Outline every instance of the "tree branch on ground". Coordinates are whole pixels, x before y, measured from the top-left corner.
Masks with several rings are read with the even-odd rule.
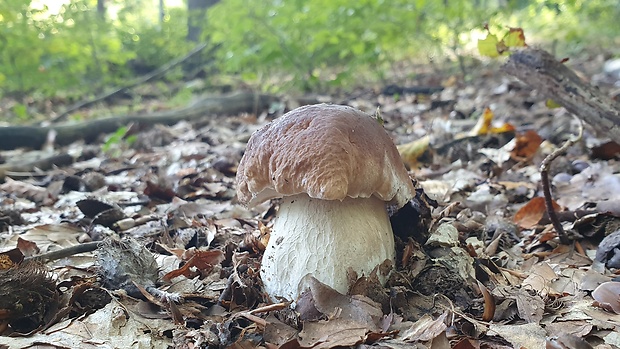
[[[541,49],[527,48],[514,52],[502,68],[506,72],[514,76],[531,87],[537,89],[540,93],[564,107],[570,112],[585,121],[597,132],[610,138],[615,141],[620,141],[620,104],[593,86],[583,81],[568,67],[549,53]]]
[[[116,131],[118,128],[133,122],[143,126],[151,126],[157,124],[171,125],[184,120],[195,120],[216,115],[233,115],[246,112],[256,112],[267,109],[273,101],[279,100],[276,96],[258,94],[247,92],[242,92],[225,96],[205,98],[187,107],[177,110],[169,110],[143,115],[133,115],[117,116],[86,121],[81,123],[63,123],[46,127],[28,126],[20,126],[0,127],[0,149],[5,150],[26,147],[37,149],[41,148],[45,142],[48,134],[52,130],[56,132],[56,144],[61,145],[69,144],[77,140],[83,139],[88,142],[94,141],[99,135]]]

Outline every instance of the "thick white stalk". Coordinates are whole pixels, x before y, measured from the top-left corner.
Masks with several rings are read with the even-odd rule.
[[[261,276],[267,293],[275,300],[277,296],[292,300],[296,300],[300,293],[299,286],[300,280],[307,274],[311,274],[320,281],[344,294],[348,291],[347,269],[352,268],[358,276],[369,275],[372,270],[386,260],[394,261],[395,252],[393,234],[384,201],[375,197],[338,200],[322,200],[310,198],[306,193],[283,198],[271,232],[271,236],[262,261]]]

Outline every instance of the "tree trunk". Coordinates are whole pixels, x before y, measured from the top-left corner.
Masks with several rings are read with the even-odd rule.
[[[165,13],[165,5],[164,0],[159,0],[159,20],[160,30],[163,29]]]
[[[206,23],[206,17],[207,9],[212,6],[219,2],[219,0],[188,0],[188,29],[187,40],[193,42],[199,42],[201,39],[202,33]]]
[[[105,4],[105,0],[97,0],[97,13],[98,15],[101,19],[105,20],[106,11]]]

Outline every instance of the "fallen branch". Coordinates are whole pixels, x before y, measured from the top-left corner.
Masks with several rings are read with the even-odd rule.
[[[38,149],[45,143],[48,133],[52,130],[56,131],[56,145],[66,145],[81,139],[90,142],[95,140],[102,134],[115,132],[119,127],[132,123],[136,123],[142,127],[158,124],[172,125],[184,120],[188,121],[219,115],[233,115],[245,112],[256,112],[267,109],[272,102],[276,101],[277,97],[269,95],[261,95],[247,92],[243,92],[225,96],[206,98],[183,109],[163,111],[150,114],[138,115],[118,116],[86,121],[81,123],[74,123],[58,124],[46,127],[26,126],[20,126],[0,127],[0,150],[5,150],[26,147]]]
[[[506,72],[516,77],[548,98],[563,106],[570,112],[583,120],[599,133],[608,137],[615,141],[620,141],[620,104],[594,87],[581,80],[576,74],[560,61],[544,50],[529,48],[525,48],[512,54],[502,69]]]

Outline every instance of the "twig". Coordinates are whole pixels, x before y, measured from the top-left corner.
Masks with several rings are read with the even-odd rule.
[[[243,317],[255,323],[260,327],[264,329],[267,324],[268,324],[267,320],[255,315],[256,314],[279,310],[283,309],[289,306],[291,302],[282,302],[280,303],[272,304],[254,309],[255,310],[241,312],[234,314],[233,318],[239,317]]]
[[[237,316],[243,317],[253,322],[258,325],[261,329],[264,329],[268,323],[266,320],[255,315],[251,314],[247,312],[239,312]]]
[[[552,161],[564,153],[570,147],[582,139],[583,133],[583,124],[581,120],[575,117],[579,122],[579,132],[577,136],[568,140],[560,147],[547,156],[541,163],[540,169],[541,177],[541,181],[545,202],[546,209],[550,220],[559,237],[561,244],[569,244],[571,239],[568,236],[564,230],[558,217],[553,207],[553,200],[550,187],[549,176],[549,172]]]
[[[257,314],[262,313],[284,309],[290,306],[290,302],[279,302],[281,303],[277,303],[268,305],[251,310],[247,313],[253,314]]]
[[[49,252],[38,255],[27,257],[26,260],[34,260],[38,261],[45,262],[56,260],[72,256],[72,255],[89,252],[95,251],[102,243],[100,240],[95,242],[88,242]]]

